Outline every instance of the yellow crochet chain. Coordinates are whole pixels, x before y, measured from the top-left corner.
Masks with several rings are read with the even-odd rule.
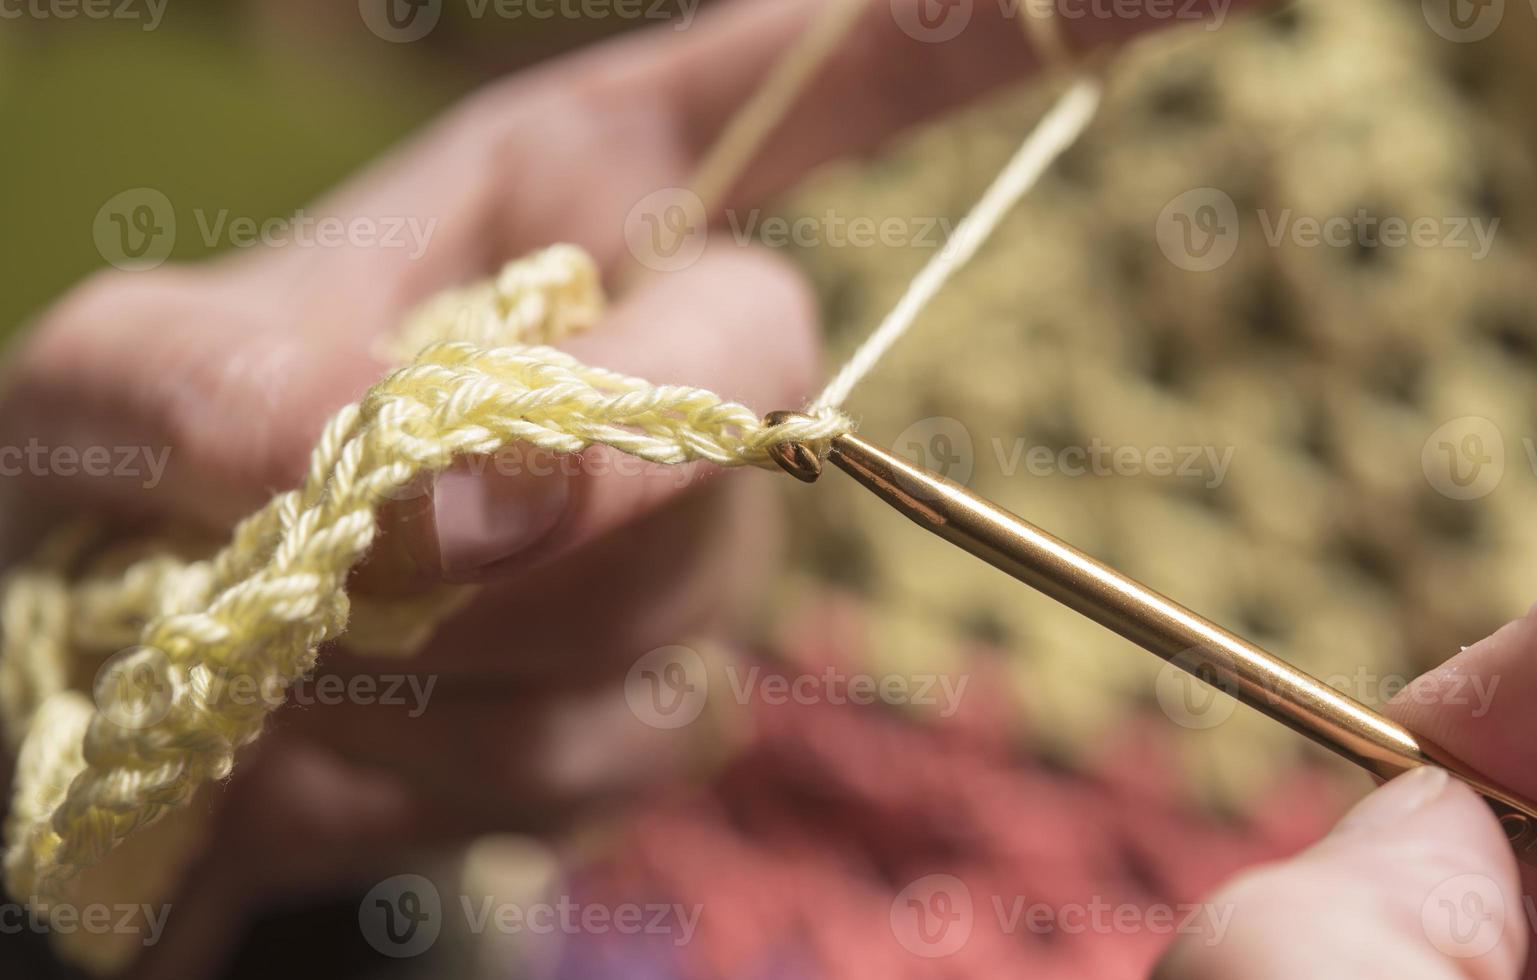
[[[13,738],[22,735],[6,862],[7,884],[13,895],[54,899],[70,877],[101,859],[127,836],[185,802],[204,781],[228,776],[237,750],[255,739],[276,701],[233,697],[220,676],[234,675],[285,688],[312,670],[318,646],[339,637],[349,621],[347,578],[375,541],[377,510],[423,475],[440,472],[461,455],[490,454],[518,442],[572,454],[599,443],[652,462],[774,467],[767,449],[789,441],[820,444],[851,427],[842,413],[828,409],[812,421],[769,428],[752,410],[695,387],[663,386],[585,365],[550,346],[524,344],[529,337],[550,341],[591,324],[604,307],[595,266],[580,249],[561,245],[509,266],[495,283],[437,299],[411,324],[410,335],[472,333],[491,347],[455,340],[434,344],[333,417],[313,453],[304,486],[278,497],[238,526],[230,543],[210,561],[180,565],[160,555],[133,566],[115,584],[88,583],[71,595],[26,573],[12,583],[6,599],[7,640],[0,658],[0,702]],[[38,653],[9,633],[12,622],[34,623],[45,611],[29,604],[67,607],[73,633],[136,616],[146,620],[135,651],[112,659],[97,682],[94,700],[64,687],[66,644]]]
[[[407,363],[331,419],[313,452],[305,482],[239,524],[224,548],[208,560],[184,561],[166,547],[72,583],[74,550],[67,534],[7,580],[0,602],[0,711],[7,747],[17,758],[14,795],[6,828],[5,875],[10,894],[44,908],[81,890],[82,873],[188,802],[203,784],[229,776],[238,750],[256,739],[287,689],[311,672],[320,646],[343,635],[366,652],[411,653],[465,597],[453,588],[414,601],[368,604],[350,599],[345,585],[376,539],[378,509],[463,456],[493,454],[517,442],[571,454],[599,444],[663,465],[698,461],[775,469],[770,450],[793,443],[821,450],[853,426],[838,406],[952,275],[969,261],[1012,206],[1086,127],[1098,104],[1098,83],[1080,79],[1035,128],[992,186],[894,309],[805,414],[771,427],[752,410],[699,388],[661,385],[588,366],[549,345],[596,323],[605,308],[597,267],[583,251],[561,245],[509,264],[496,279],[439,295],[407,320],[388,348]],[[748,108],[754,124],[730,129],[697,181],[717,197],[868,0],[843,0],[829,7]],[[83,890],[129,889],[135,901],[169,894],[198,834],[164,825],[130,871],[95,877]],[[130,955],[74,934],[60,937],[72,958],[100,969],[114,969]],[[115,650],[125,651],[104,661],[90,697],[70,681]],[[230,678],[247,679],[277,696],[235,697]]]

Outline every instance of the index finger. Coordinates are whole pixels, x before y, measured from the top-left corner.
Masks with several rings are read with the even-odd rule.
[[[750,203],[789,185],[820,162],[866,149],[910,125],[972,100],[999,85],[1040,71],[1045,61],[1026,28],[1033,18],[1058,35],[1067,51],[1081,54],[1155,30],[1183,25],[1223,26],[1232,0],[1212,0],[1205,4],[1097,3],[1092,0],[865,0],[863,13],[836,46],[741,181],[729,204]],[[655,83],[628,87],[632,93],[657,94],[676,123],[692,159],[698,161],[817,14],[835,0],[784,0],[765,4],[740,0],[709,18],[706,27],[675,46],[658,31],[636,39],[632,53],[636,71]],[[1260,0],[1238,0],[1239,6],[1259,5]]]

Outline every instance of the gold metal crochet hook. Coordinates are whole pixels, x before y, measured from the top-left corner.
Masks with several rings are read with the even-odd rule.
[[[1494,811],[1519,859],[1537,867],[1537,806],[1498,785],[1445,750],[1244,639],[1129,578],[956,483],[847,433],[833,438],[826,458],[912,521],[1036,589],[1386,780],[1426,763],[1443,768],[1482,795]],[[820,477],[823,461],[807,447],[788,443],[770,451],[777,463],[805,483]],[[775,412],[765,420],[773,426],[794,415]]]

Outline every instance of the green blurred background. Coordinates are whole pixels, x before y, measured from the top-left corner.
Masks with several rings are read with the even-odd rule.
[[[201,209],[262,220],[291,214],[477,83],[633,24],[622,20],[474,18],[467,4],[447,4],[433,33],[420,43],[392,44],[365,30],[354,0],[169,0],[155,29],[143,0],[129,0],[144,16],[137,19],[40,16],[8,3],[0,20],[0,133],[4,133],[0,210],[5,219],[0,251],[5,287],[0,293],[0,329],[8,335],[80,278],[105,264],[92,242],[92,221],[103,203],[125,189],[150,186],[166,194],[182,216]],[[173,259],[194,260],[207,250],[199,235],[179,235]]]

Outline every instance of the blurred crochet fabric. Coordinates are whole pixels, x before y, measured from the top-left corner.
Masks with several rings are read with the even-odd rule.
[[[1074,544],[1372,704],[1529,605],[1537,491],[1533,432],[1503,431],[1489,419],[1537,419],[1537,122],[1529,108],[1537,19],[1512,12],[1486,41],[1447,43],[1413,0],[1299,0],[1245,23],[1152,36],[1116,62],[1103,115],[848,404],[866,437],[946,472]],[[555,851],[521,840],[487,840],[463,862],[464,893],[525,902],[559,894],[609,907],[662,905],[675,927],[653,935],[508,936],[492,930],[457,947],[473,976],[750,978],[1142,976],[1203,892],[1242,866],[1293,852],[1317,837],[1368,781],[1276,724],[1197,688],[1143,652],[911,526],[844,479],[808,488],[781,481],[795,515],[794,570],[766,610],[753,661],[710,683],[757,679],[736,721],[738,737],[702,785],[666,790],[635,816]],[[909,238],[879,247],[843,247],[828,233],[792,247],[824,298],[833,364],[884,314],[1038,118],[1050,94],[1037,84],[907,138],[879,159],[833,166],[784,200],[777,216],[816,223],[899,220]],[[1343,216],[1359,223],[1433,218],[1470,247],[1420,248],[1303,242],[1294,223]],[[830,677],[894,679],[907,696],[867,705],[765,694]],[[320,188],[354,163],[344,148],[335,157],[270,194],[276,200]],[[291,1],[264,8],[264,30],[319,16],[321,5]],[[361,128],[342,136],[360,158],[388,141]],[[391,108],[425,118],[430,95]],[[447,975],[419,961],[389,975]],[[501,51],[480,46],[465,60],[488,66]],[[254,952],[240,969],[260,976],[268,961]],[[1095,926],[1101,912],[1133,924]]]
[[[1313,0],[1210,36],[1196,30],[1148,40],[1118,66],[1103,117],[851,403],[866,436],[950,474],[1134,576],[1251,637],[1370,705],[1527,607],[1537,492],[1517,432],[1485,432],[1484,419],[1537,418],[1537,294],[1531,289],[1534,121],[1520,101],[1537,30],[1514,23],[1483,44],[1445,44],[1413,3]],[[795,495],[803,575],[782,599],[800,618],[770,644],[785,672],[971,679],[958,711],[755,704],[752,747],[699,797],[663,803],[581,867],[581,887],[606,896],[660,895],[709,910],[687,950],[657,948],[657,974],[708,977],[964,976],[1127,977],[1145,974],[1166,938],[1145,930],[1006,930],[999,895],[1054,908],[1187,903],[1241,865],[1289,852],[1312,840],[1367,781],[1256,713],[1181,703],[1193,692],[1137,649],[905,523],[845,480]],[[883,159],[830,172],[787,202],[788,216],[885,219],[962,214],[1044,107],[1043,93],[1020,92],[921,135]],[[803,256],[828,302],[833,363],[886,311],[929,253],[923,248],[841,248],[823,241]],[[1364,240],[1325,248],[1276,230],[1299,218],[1438,217],[1468,248],[1397,248]],[[1511,457],[1497,493],[1466,500],[1437,445],[1488,435]],[[903,943],[903,914],[916,882],[935,915],[969,899],[968,937],[953,949]],[[1155,237],[1178,208],[1213,208],[1216,258]],[[569,950],[559,976],[621,975],[619,953],[599,945]],[[1151,474],[1157,450],[1175,462]],[[1480,247],[1471,229],[1498,230]]]

